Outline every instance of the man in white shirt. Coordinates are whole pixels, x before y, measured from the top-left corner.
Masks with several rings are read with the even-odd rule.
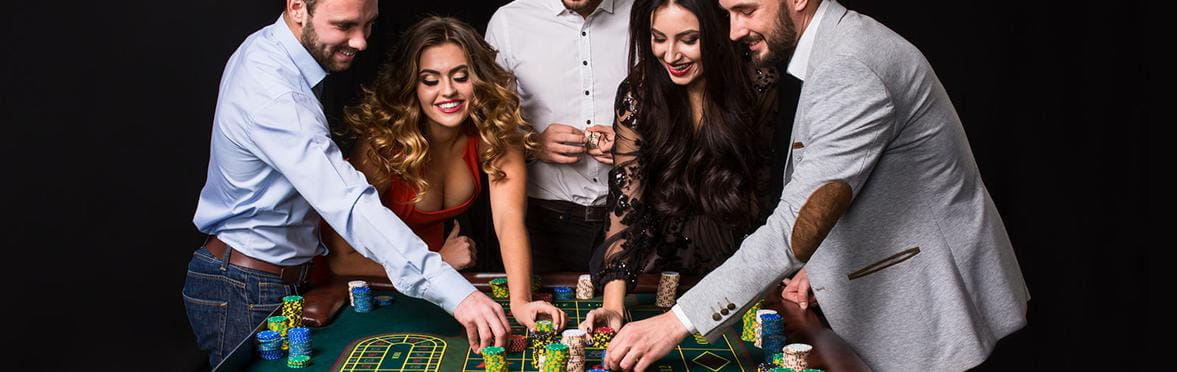
[[[534,161],[529,164],[527,221],[536,272],[570,271],[585,272],[594,248],[601,241],[608,215],[605,205],[608,188],[608,173],[612,166],[611,153],[613,107],[617,86],[628,73],[626,48],[631,0],[516,0],[502,7],[491,17],[485,39],[499,51],[497,62],[517,76],[519,92],[525,116],[540,134],[541,147]],[[593,138],[592,132],[599,133],[601,140],[586,147],[586,138]]]

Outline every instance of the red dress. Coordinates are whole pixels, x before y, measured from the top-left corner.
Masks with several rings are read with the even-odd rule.
[[[414,187],[398,177],[393,177],[388,191],[383,194],[382,202],[414,231],[420,238],[426,242],[430,250],[436,252],[443,247],[445,240],[444,222],[466,211],[479,196],[481,185],[478,152],[479,137],[475,134],[467,135],[467,143],[462,158],[471,173],[474,184],[474,189],[469,199],[451,208],[434,211],[423,211],[416,209],[412,201],[418,191]]]
[[[451,219],[466,211],[480,195],[481,177],[477,148],[481,138],[476,133],[467,135],[467,143],[462,158],[470,171],[474,182],[474,189],[470,198],[459,205],[446,209],[435,211],[419,211],[412,202],[417,190],[398,177],[392,177],[389,189],[382,196],[382,203],[393,212],[425,242],[431,251],[437,252],[444,246],[445,238],[444,224],[446,220]],[[324,256],[315,256],[311,277],[311,282],[317,284],[326,283],[332,276]],[[324,221],[323,229],[330,228]]]

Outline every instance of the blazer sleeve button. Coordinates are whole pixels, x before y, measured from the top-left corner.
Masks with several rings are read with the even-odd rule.
[[[718,313],[713,313],[712,319],[715,321],[720,321],[721,319],[721,315]]]

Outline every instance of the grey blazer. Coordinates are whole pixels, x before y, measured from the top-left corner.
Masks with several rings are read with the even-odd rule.
[[[906,40],[873,19],[831,2],[817,33],[793,125],[792,153],[785,169],[785,184],[779,203],[765,225],[746,238],[738,252],[679,299],[678,304],[699,332],[712,339],[738,319],[751,302],[786,276],[805,266],[818,301],[834,331],[846,340],[872,368],[879,370],[964,370],[985,361],[998,339],[1024,326],[1029,294],[999,213],[984,186],[959,118],[946,92],[923,55]]]

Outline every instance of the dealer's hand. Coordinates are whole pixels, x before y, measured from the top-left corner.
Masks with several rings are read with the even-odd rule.
[[[615,369],[643,371],[652,363],[658,360],[672,350],[688,335],[687,329],[672,312],[667,312],[657,316],[625,325],[612,340],[606,352],[605,367],[609,369]]]

